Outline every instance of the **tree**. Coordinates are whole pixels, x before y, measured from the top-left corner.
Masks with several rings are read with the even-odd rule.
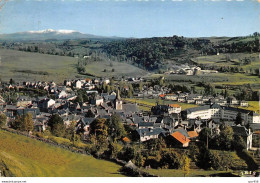
[[[113,140],[118,139],[119,139],[127,134],[126,133],[126,132],[122,122],[120,116],[116,114],[113,114],[107,122],[107,126],[109,126],[108,133],[112,138]]]
[[[3,113],[1,113],[0,116],[0,128],[4,126],[6,124],[7,118],[5,114]]]
[[[9,82],[11,85],[15,83],[15,81],[11,78]]]
[[[23,118],[23,122],[22,129],[24,131],[28,131],[28,132],[33,130],[33,123],[32,114],[30,113],[25,114],[22,118]]]
[[[90,125],[90,134],[94,134],[96,137],[98,143],[101,144],[105,143],[106,140],[107,142],[108,134],[108,127],[106,121],[106,119],[102,118],[100,119],[95,119]]]
[[[244,121],[242,119],[241,112],[238,112],[237,116],[236,117],[235,124],[237,125],[241,124],[239,125],[242,125],[242,121]]]
[[[139,91],[142,91],[143,89],[143,82],[140,82],[139,85]]]
[[[123,148],[124,147],[120,144],[116,142],[112,142],[110,145],[111,153],[111,158],[117,158],[118,154],[120,153]]]
[[[234,135],[233,138],[233,148],[238,151],[242,151],[242,150],[246,149],[246,144],[242,137],[237,135]]]
[[[180,166],[180,155],[178,153],[171,149],[167,150],[165,150],[161,151],[161,157],[160,164],[162,168],[178,169]]]
[[[232,127],[231,127],[228,125],[224,125],[220,128],[222,128],[219,136],[220,144],[220,148],[223,150],[230,150],[232,146],[233,137],[234,133]]]
[[[83,98],[81,94],[79,94],[75,100],[74,102],[76,103],[83,102]]]
[[[184,154],[181,159],[181,167],[184,173],[184,177],[189,174],[190,168],[190,163],[191,161],[189,157],[185,154]]]
[[[63,120],[58,114],[55,114],[51,116],[48,122],[48,125],[51,129],[52,134],[56,136],[60,136],[60,137],[64,135],[65,131],[65,126]]]
[[[77,123],[76,121],[72,121],[69,126],[65,129],[65,138],[69,139],[72,143],[73,142],[74,145],[76,143],[74,142],[78,142],[80,141],[80,137],[77,133],[76,135],[76,131],[75,128]]]
[[[27,113],[27,114],[19,116],[16,116],[15,120],[12,122],[11,123],[11,127],[17,130],[26,131],[28,132],[33,130],[33,124],[32,115],[31,113]]]
[[[136,154],[134,162],[136,166],[140,167],[143,166],[145,161],[143,156],[142,156],[141,152],[137,152],[137,154]]]
[[[227,89],[226,88],[224,94],[224,98],[225,98],[229,97],[229,93]]]
[[[204,128],[200,131],[199,136],[199,140],[203,141],[204,142],[206,143],[204,144],[208,144],[208,143],[211,138],[211,130],[208,128]]]

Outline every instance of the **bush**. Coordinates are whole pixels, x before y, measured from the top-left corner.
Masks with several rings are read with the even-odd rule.
[[[250,155],[246,149],[241,150],[243,151],[237,151],[237,155],[247,163],[248,169],[252,171],[253,170],[257,170],[258,168],[258,166],[254,158]]]
[[[157,158],[153,156],[149,156],[145,161],[144,166],[150,166],[151,168],[158,169],[156,168],[160,167],[160,159],[159,162]]]
[[[181,163],[180,162],[180,155],[178,153],[171,149],[166,149],[168,150],[163,150],[161,153],[161,157],[162,157],[160,161],[160,166],[163,168],[177,169],[179,168]]]

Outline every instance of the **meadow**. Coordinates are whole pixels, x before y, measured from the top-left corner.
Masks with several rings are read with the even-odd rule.
[[[180,170],[172,169],[150,169],[146,171],[152,174],[157,175],[161,177],[184,177],[184,171]],[[221,174],[221,173],[225,174],[230,173],[234,173],[231,171],[223,171],[209,170],[193,169],[187,174],[185,175],[188,177],[210,177],[214,175],[215,174]]]
[[[54,81],[58,83],[62,83],[66,79],[74,79],[88,77],[87,74],[99,77],[127,76],[142,76],[146,74],[146,71],[126,63],[105,61],[101,62],[95,62],[89,63],[86,67],[86,74],[84,75],[78,74],[76,67],[78,60],[77,58],[65,56],[60,56],[44,54],[18,51],[9,49],[0,49],[0,78],[4,81],[8,82],[12,78],[15,82],[32,81]],[[105,68],[107,71],[103,72]],[[111,70],[114,69],[114,72]]]
[[[139,107],[139,109],[146,111],[150,111],[151,107],[156,105],[157,102],[162,105],[175,104],[179,104],[181,106],[182,110],[184,110],[190,108],[196,107],[199,105],[192,104],[182,103],[174,101],[157,99],[150,99],[146,98],[142,99],[131,98],[127,98],[123,100],[128,101],[134,103],[136,102]]]
[[[147,72],[139,68],[129,64],[121,62],[109,61],[102,61],[98,62],[92,62],[86,65],[85,69],[88,74],[100,77],[109,77],[128,76],[135,77],[139,76],[139,77],[144,75],[148,73]],[[105,73],[104,71],[105,69]]]
[[[0,160],[3,160],[12,173],[13,174],[18,177],[117,177],[123,176],[117,171],[122,167],[114,163],[108,161],[95,159],[91,156],[74,153],[64,149],[57,147],[23,136],[0,130]]]
[[[66,79],[74,79],[78,75],[75,66],[77,63],[77,59],[71,57],[50,55],[37,53],[26,52],[18,51],[7,49],[0,49],[0,55],[1,59],[0,68],[0,76],[3,81],[9,81],[12,77],[16,82],[29,81],[49,81],[62,82]]]
[[[260,67],[260,60],[259,53],[251,53],[253,54],[247,53],[235,53],[221,54],[219,55],[201,56],[194,59],[192,60],[200,64],[204,64],[218,66],[238,66],[244,69],[247,69],[252,68],[252,69]],[[239,65],[240,60],[242,60],[246,58],[251,58],[251,64],[240,66]],[[227,57],[231,58],[229,59],[231,60],[227,61]]]

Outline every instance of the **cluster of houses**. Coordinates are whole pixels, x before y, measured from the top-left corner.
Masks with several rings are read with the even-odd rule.
[[[170,137],[174,145],[183,147],[187,147],[190,141],[196,140],[201,129],[207,126],[218,133],[220,123],[224,121],[234,127],[234,132],[242,134],[247,142],[247,148],[252,148],[252,131],[248,130],[245,125],[249,124],[254,126],[253,130],[259,130],[260,120],[260,115],[252,111],[244,110],[215,103],[194,108],[189,109],[182,111],[181,106],[177,104],[161,105],[157,105],[152,108],[150,113],[144,112],[139,110],[137,104],[126,103],[121,99],[119,90],[109,93],[100,93],[95,90],[97,84],[107,83],[111,82],[107,79],[84,79],[86,80],[66,81],[60,87],[53,82],[49,83],[31,83],[27,82],[23,83],[23,87],[43,87],[47,91],[55,96],[55,98],[43,97],[39,97],[31,98],[27,96],[18,96],[17,103],[7,105],[0,95],[0,111],[6,114],[9,122],[17,117],[17,115],[22,115],[27,113],[31,113],[33,117],[34,125],[35,130],[40,131],[46,130],[49,118],[54,114],[58,114],[63,120],[66,126],[70,125],[74,120],[77,124],[76,131],[81,131],[86,139],[89,137],[90,125],[96,118],[102,118],[109,119],[114,114],[118,114],[124,124],[134,128],[140,142],[161,137]],[[78,88],[84,88],[90,100],[86,102],[74,102],[77,97],[76,92]],[[178,102],[180,97],[186,99],[193,97],[194,100],[200,99],[206,101],[203,96],[191,94],[180,94],[176,97]],[[233,123],[238,113],[240,113],[244,122],[242,126],[235,126]],[[164,99],[175,100],[175,95],[168,94],[163,96]],[[169,88],[161,88],[161,92],[168,92]],[[209,96],[208,101],[213,102]],[[213,101],[217,101],[215,97]]]
[[[169,67],[167,72],[164,73],[167,74],[179,74],[191,76],[192,75],[206,74],[213,73],[218,73],[218,71],[214,70],[202,70],[200,67],[196,66],[189,66],[188,64],[185,64],[181,65],[173,65],[170,67]]]
[[[225,99],[224,96],[219,95],[215,97],[208,95],[210,96],[203,96],[202,94],[184,93],[176,93],[178,94],[171,93],[167,93],[169,94],[164,94],[158,95],[163,99],[174,101],[191,104],[203,105],[208,104],[206,105],[217,104],[223,106],[235,106],[248,107],[248,102],[243,100],[241,101],[237,100],[236,98],[232,96]]]

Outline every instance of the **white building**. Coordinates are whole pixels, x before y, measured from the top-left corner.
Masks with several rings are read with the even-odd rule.
[[[222,119],[228,121],[234,121],[239,113],[241,113],[242,120],[244,121],[244,124],[253,123],[260,123],[260,115],[252,111],[248,110],[241,109],[232,107],[221,107],[221,106],[217,104],[212,104],[214,105],[206,105],[198,107],[187,109],[183,112],[186,114],[186,118],[189,119],[194,119],[198,118],[203,119]]]
[[[79,89],[81,88],[82,84],[80,80],[79,80],[75,82],[75,87]]]

